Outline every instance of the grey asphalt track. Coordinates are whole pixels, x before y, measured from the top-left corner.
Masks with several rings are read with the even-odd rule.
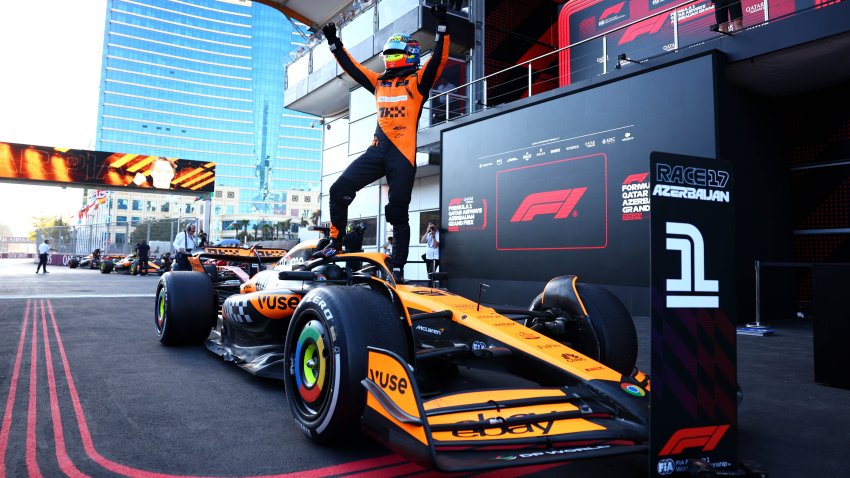
[[[34,274],[35,262],[5,259],[0,260],[0,375],[0,476],[136,476],[140,477],[255,476],[299,477],[316,476],[442,476],[411,463],[359,435],[342,445],[324,447],[308,441],[294,425],[280,381],[257,378],[221,360],[202,347],[163,347],[155,338],[152,314],[157,276],[132,276],[63,267],[49,267],[50,274]],[[739,412],[739,456],[763,464],[773,477],[850,476],[842,464],[850,438],[850,391],[817,385],[812,381],[811,323],[796,320],[777,327],[775,337],[739,336],[739,380],[746,396]],[[534,468],[530,467],[454,476],[549,476],[646,477],[646,457],[637,455]],[[648,319],[636,319],[642,348],[640,365],[647,363]]]

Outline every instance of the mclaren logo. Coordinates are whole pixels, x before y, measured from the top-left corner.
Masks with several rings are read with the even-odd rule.
[[[587,186],[578,188],[567,189],[530,194],[523,200],[511,218],[511,223],[520,222],[527,222],[531,221],[538,215],[554,215],[554,219],[563,219],[572,216],[577,216],[578,214],[575,210],[575,206],[587,190]]]
[[[444,329],[436,329],[422,325],[416,325],[415,329],[420,331],[435,335],[440,335],[442,334]]]

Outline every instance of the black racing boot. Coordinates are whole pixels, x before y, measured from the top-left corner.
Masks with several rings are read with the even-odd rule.
[[[405,284],[405,281],[403,273],[404,270],[403,267],[399,268],[395,266],[392,270],[392,274],[395,281],[397,285],[400,285]]]

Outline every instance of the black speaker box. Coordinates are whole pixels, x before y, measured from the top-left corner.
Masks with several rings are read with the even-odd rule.
[[[814,326],[813,334],[814,350],[814,371],[815,381],[827,385],[850,389],[850,308],[847,301],[850,290],[850,265],[828,265],[815,265],[813,269],[813,304]]]

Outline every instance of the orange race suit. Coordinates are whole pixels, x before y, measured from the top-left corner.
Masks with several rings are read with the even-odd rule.
[[[394,245],[392,251],[393,268],[400,268],[406,263],[409,248],[410,232],[408,209],[416,170],[415,156],[417,139],[417,125],[430,90],[441,73],[448,57],[450,37],[438,29],[433,54],[421,69],[414,65],[407,67],[388,69],[381,75],[365,67],[351,57],[338,39],[329,45],[341,68],[364,88],[376,96],[378,122],[373,141],[364,153],[349,165],[329,190],[329,204],[331,224],[331,237],[339,239],[347,224],[348,207],[355,197],[357,191],[386,175],[388,186],[388,203],[385,208],[386,219],[393,227]]]

